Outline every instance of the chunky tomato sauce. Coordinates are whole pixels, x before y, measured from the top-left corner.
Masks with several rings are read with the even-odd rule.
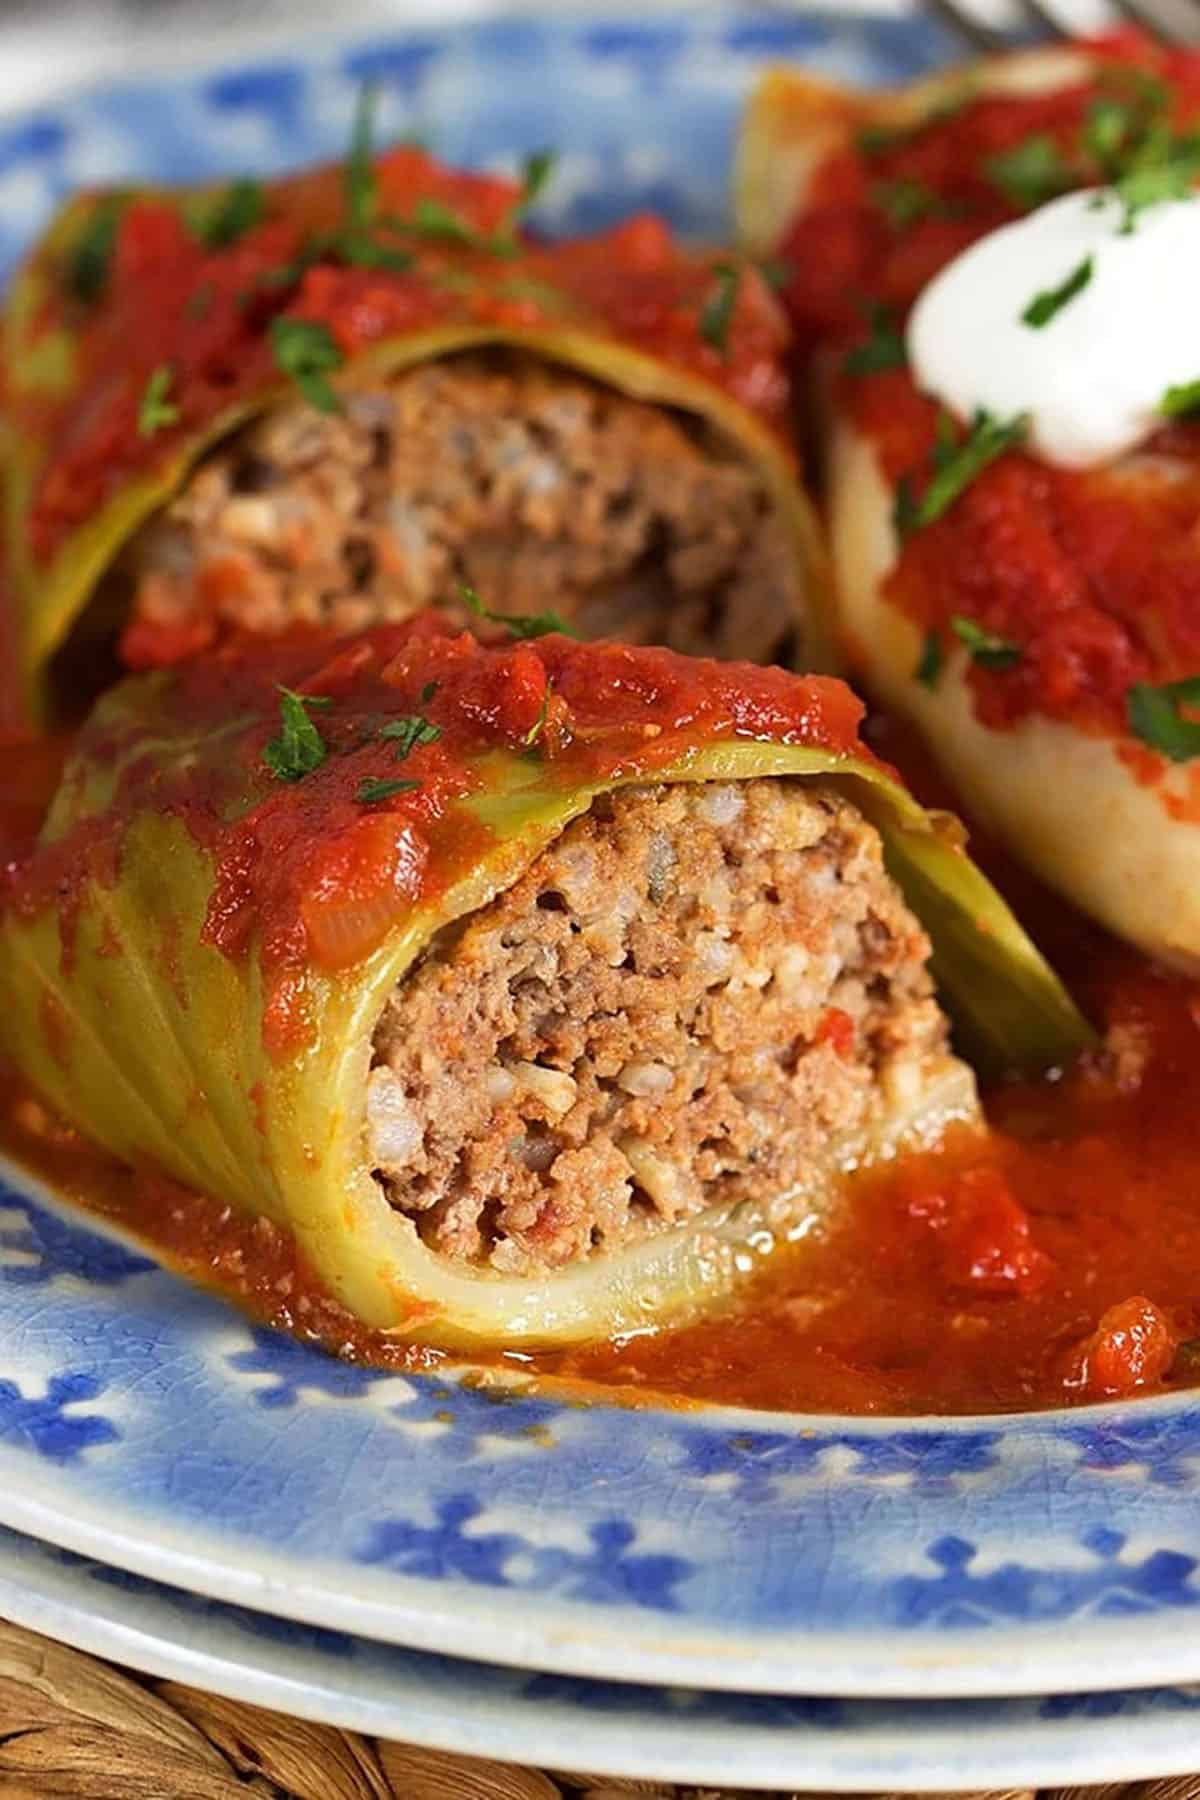
[[[1012,450],[979,473],[940,517],[909,534],[885,591],[943,653],[956,643],[954,620],[966,619],[1010,650],[1002,665],[977,659],[968,671],[977,715],[998,730],[1038,713],[1093,733],[1127,737],[1129,690],[1192,677],[1200,665],[1200,425],[1180,423],[1162,429],[1139,454],[1111,467],[1084,472],[1055,468]],[[911,130],[866,129],[850,146],[827,158],[783,247],[793,273],[786,297],[803,345],[830,353],[839,407],[873,443],[890,484],[919,501],[931,484],[938,459],[939,413],[901,366],[855,369],[855,357],[881,328],[898,333],[909,308],[930,279],[972,241],[1066,188],[1096,184],[1106,177],[1087,133],[1097,107],[1112,106],[1132,131],[1153,94],[1163,130],[1193,129],[1200,114],[1200,55],[1161,51],[1126,36],[1095,48],[1095,78],[1045,95],[965,98]],[[1134,746],[1135,773],[1150,782],[1166,773],[1163,758]]]
[[[33,297],[18,303],[22,324],[11,358],[9,398],[20,441],[41,447],[26,533],[34,565],[45,565],[79,527],[138,476],[171,467],[180,454],[294,373],[311,387],[385,341],[460,327],[499,328],[538,341],[560,330],[647,354],[714,384],[779,428],[788,408],[784,317],[760,274],[708,254],[683,249],[657,217],[635,217],[596,238],[552,244],[533,242],[519,227],[520,189],[510,181],[444,169],[419,149],[400,146],[375,160],[368,198],[352,190],[365,176],[346,165],[274,183],[260,191],[253,218],[228,242],[212,242],[218,195],[145,193],[120,201],[109,217],[109,242],[95,239],[104,199],[76,210],[39,251],[24,279]],[[91,246],[97,259],[80,294],[79,255]],[[64,345],[70,358],[65,381],[39,375],[62,361]]]
[[[799,744],[874,761],[857,734],[863,706],[840,680],[684,657],[665,649],[582,643],[548,629],[529,641],[484,643],[428,612],[343,642],[301,630],[289,638],[227,645],[141,686],[138,705],[129,711],[121,691],[82,730],[72,781],[115,770],[111,796],[2,872],[0,902],[26,918],[56,909],[67,969],[90,883],[114,884],[129,828],[146,813],[180,819],[216,871],[202,935],[231,959],[257,954],[265,980],[264,1041],[273,1055],[286,1057],[310,1040],[306,995],[310,971],[339,972],[362,962],[407,915],[438,898],[494,845],[494,834],[464,801],[512,778],[512,756],[529,760],[538,791],[553,793],[624,775],[652,775],[700,745],[735,737]],[[397,728],[415,732],[401,757]]]
[[[1065,1077],[999,1086],[985,1097],[993,1132],[983,1144],[965,1132],[933,1152],[857,1179],[833,1222],[777,1255],[741,1292],[724,1316],[670,1334],[543,1355],[499,1354],[497,1365],[631,1401],[667,1396],[681,1402],[717,1400],[769,1408],[908,1413],[1020,1409],[1155,1392],[1200,1380],[1200,1189],[1196,1186],[1195,1121],[1200,1114],[1200,989],[1151,967],[999,863],[995,873],[1108,1036],[1108,1048]],[[67,1194],[146,1237],[173,1266],[233,1297],[257,1316],[347,1357],[410,1369],[442,1366],[445,1355],[362,1329],[324,1290],[286,1235],[156,1176],[127,1170],[52,1119],[14,1077],[0,1088],[0,1145]],[[62,757],[61,747],[29,746],[0,754],[0,847],[5,868],[23,864]],[[918,751],[891,732],[883,744],[933,800],[942,800]],[[561,670],[572,654],[558,640],[538,646]],[[620,682],[609,682],[603,704],[629,705]]]

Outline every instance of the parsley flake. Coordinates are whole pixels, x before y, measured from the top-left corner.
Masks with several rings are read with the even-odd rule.
[[[914,671],[914,678],[923,685],[931,689],[935,686],[943,665],[944,653],[940,633],[935,629],[931,629],[925,636],[921,655]]]
[[[1088,255],[1074,268],[1057,287],[1041,291],[1028,304],[1020,315],[1021,322],[1032,329],[1042,329],[1090,283],[1094,270],[1093,256]]]
[[[345,167],[344,180],[347,216],[353,229],[364,230],[369,226],[376,207],[377,185],[373,165],[374,147],[374,120],[379,91],[373,84],[364,83],[357,98],[349,153]]]
[[[1113,192],[1125,211],[1121,230],[1124,235],[1135,230],[1139,214],[1148,208],[1168,201],[1185,199],[1190,195],[1200,174],[1200,133],[1174,138],[1165,127],[1155,127],[1134,154],[1125,170],[1113,183]]]
[[[893,127],[876,124],[868,124],[857,131],[855,138],[856,147],[863,156],[869,159],[878,158],[904,141],[906,133]]]
[[[1012,205],[1021,210],[1032,210],[1063,193],[1075,184],[1077,176],[1052,139],[1047,134],[1036,134],[1023,140],[1011,149],[989,158],[984,164],[984,173]]]
[[[968,650],[972,659],[983,667],[998,671],[1010,668],[1019,660],[1021,653],[1019,646],[997,635],[990,633],[969,617],[957,615],[950,620],[952,630]]]
[[[326,324],[280,316],[271,321],[270,334],[274,359],[279,369],[293,379],[310,405],[323,413],[340,411],[340,400],[326,378],[327,374],[339,368],[344,359]]]
[[[1200,755],[1200,720],[1185,716],[1185,709],[1190,712],[1200,709],[1200,675],[1159,686],[1139,683],[1129,689],[1126,696],[1126,711],[1130,728],[1139,739],[1171,761],[1184,762]]]
[[[130,196],[122,191],[99,197],[66,258],[65,271],[66,284],[75,298],[87,304],[97,302],[107,286],[111,261],[121,217]]]
[[[327,697],[302,694],[281,686],[280,691],[281,728],[278,736],[268,741],[263,751],[263,761],[278,780],[296,782],[312,772],[324,762],[327,752],[324,740],[308,713],[310,707],[323,707],[331,704]]]
[[[392,797],[400,793],[417,789],[421,785],[419,781],[399,779],[368,779],[363,780],[358,789],[356,798],[360,804],[372,805]]]
[[[266,210],[264,190],[260,182],[249,178],[241,178],[232,182],[216,200],[209,211],[196,222],[196,232],[208,248],[219,249],[231,245],[263,219]]]
[[[1083,147],[1105,173],[1119,172],[1120,157],[1133,133],[1135,122],[1134,112],[1125,102],[1110,98],[1100,98],[1089,107],[1083,126],[1082,137]]]
[[[395,223],[422,236],[480,248],[489,247],[490,241],[462,214],[439,200],[426,196],[417,200],[410,220]]]
[[[216,290],[213,282],[201,282],[192,293],[185,304],[185,314],[188,319],[198,321],[204,319],[209,313],[216,295]]]
[[[740,288],[742,271],[736,264],[720,263],[713,270],[714,286],[704,303],[699,317],[699,332],[702,339],[723,355],[727,355],[729,332]]]
[[[532,749],[536,744],[544,728],[548,715],[550,702],[553,692],[553,681],[547,680],[543,692],[539,713],[533,725],[523,738],[522,743],[526,749]]]
[[[517,208],[522,212],[533,206],[543,193],[558,161],[558,152],[552,149],[543,149],[532,153],[524,159],[522,167],[522,186]]]
[[[896,230],[903,230],[928,217],[946,213],[948,207],[942,197],[925,183],[909,178],[902,178],[889,182],[877,183],[872,190],[872,197]]]
[[[1188,382],[1168,387],[1159,403],[1157,411],[1170,418],[1186,417],[1200,410],[1200,378]]]
[[[139,405],[137,426],[139,437],[150,438],[162,429],[177,423],[180,415],[179,406],[167,399],[174,377],[170,364],[161,364],[154,369],[149,377]]]
[[[531,639],[550,634],[557,634],[574,637],[578,635],[554,611],[533,615],[511,615],[494,611],[486,607],[475,589],[467,583],[459,583],[459,591],[462,601],[474,615],[488,622],[505,626],[518,639]]]
[[[1023,442],[1028,428],[1028,414],[1020,414],[1008,420],[997,420],[985,412],[977,413],[965,438],[959,443],[949,438],[946,423],[939,421],[939,438],[932,457],[932,474],[919,500],[914,497],[912,477],[903,477],[897,488],[894,523],[903,538],[939,519],[991,462]]]
[[[870,337],[852,348],[843,359],[843,370],[849,375],[860,376],[906,366],[907,359],[905,341],[885,307],[874,305],[870,310]]]
[[[440,684],[437,680],[431,680],[426,683],[421,690],[420,699],[423,704],[428,704],[436,694],[439,688]]]
[[[442,736],[441,728],[419,715],[409,715],[391,721],[383,726],[377,734],[382,738],[396,740],[395,756],[397,761],[403,760],[415,749],[425,744],[434,742]]]

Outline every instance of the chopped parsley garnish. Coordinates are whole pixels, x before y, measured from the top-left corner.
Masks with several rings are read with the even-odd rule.
[[[428,704],[436,694],[440,685],[437,680],[431,680],[424,685],[421,691],[420,698],[422,704]]]
[[[435,742],[442,735],[440,727],[419,715],[409,715],[391,721],[383,726],[377,734],[382,738],[395,740],[395,756],[398,761],[403,760],[415,749],[425,744]]]
[[[146,438],[154,436],[159,430],[177,423],[180,415],[178,405],[167,399],[174,379],[171,365],[161,364],[155,368],[149,377],[139,405],[137,427],[139,436]]]
[[[428,196],[418,199],[409,218],[388,217],[379,221],[383,227],[393,232],[408,233],[464,246],[499,257],[512,257],[519,249],[516,228],[522,216],[541,196],[557,162],[557,152],[547,149],[531,153],[523,162],[520,190],[501,225],[491,234],[482,231],[465,215],[442,201]]]
[[[410,219],[402,221],[388,221],[398,228],[410,230],[421,236],[467,245],[477,248],[489,248],[493,243],[471,221],[445,203],[430,197],[421,197],[416,203]]]
[[[206,317],[211,309],[216,291],[214,284],[207,281],[199,284],[189,297],[185,305],[185,314],[188,319],[198,321]]]
[[[772,291],[779,292],[787,288],[792,278],[792,266],[787,260],[779,258],[758,259],[755,265],[763,280]]]
[[[885,307],[874,305],[870,310],[871,336],[848,351],[843,360],[843,369],[849,375],[860,376],[906,366],[907,357],[904,339]]]
[[[1127,103],[1116,99],[1102,98],[1092,103],[1085,118],[1082,137],[1083,146],[1105,173],[1119,172],[1121,156],[1127,145],[1134,126],[1134,112]]]
[[[1028,304],[1020,315],[1022,324],[1035,329],[1043,328],[1088,285],[1092,278],[1094,267],[1093,257],[1089,255],[1080,262],[1057,287],[1041,291]]]
[[[216,200],[209,211],[196,222],[196,232],[209,248],[218,249],[232,245],[248,230],[260,223],[265,213],[265,196],[261,182],[248,178],[242,178],[232,182]]]
[[[98,199],[66,258],[65,273],[66,284],[76,299],[91,305],[100,298],[107,284],[112,256],[122,213],[129,197],[125,192],[116,192]]]
[[[892,181],[877,183],[872,190],[872,198],[885,214],[893,227],[901,231],[927,217],[947,213],[947,203],[936,191],[923,182],[908,178],[901,178]]]
[[[699,330],[701,338],[724,356],[727,352],[729,332],[740,288],[742,271],[737,265],[728,263],[717,264],[713,271],[714,285],[702,307],[699,319]]]
[[[459,591],[462,601],[474,615],[488,622],[505,626],[519,639],[531,639],[550,634],[559,634],[573,637],[578,636],[555,612],[547,612],[535,615],[511,615],[494,611],[486,607],[475,589],[467,583],[459,583]]]
[[[293,379],[310,405],[323,412],[340,411],[340,400],[327,380],[327,375],[341,366],[343,357],[327,326],[318,322],[277,316],[271,323],[270,336],[276,365]]]
[[[539,713],[533,725],[521,741],[526,749],[532,749],[541,735],[547,720],[553,689],[553,681],[547,680],[543,692]]]
[[[1128,690],[1126,698],[1127,719],[1132,730],[1137,737],[1171,761],[1184,762],[1200,755],[1200,719],[1185,717],[1185,711],[1200,711],[1200,675],[1163,685],[1135,684]]]
[[[873,124],[860,128],[856,135],[855,141],[858,149],[862,155],[870,159],[880,156],[904,141],[907,133],[892,127]]]
[[[985,173],[1011,204],[1022,210],[1031,210],[1067,191],[1078,180],[1075,172],[1048,135],[1036,134],[1025,139],[1009,150],[989,158],[984,165]]]
[[[925,637],[920,658],[914,670],[915,679],[926,687],[931,688],[935,686],[943,665],[944,653],[940,633],[935,629],[930,629]]]
[[[1122,232],[1134,231],[1139,214],[1149,206],[1187,197],[1200,177],[1200,132],[1177,133],[1171,128],[1169,92],[1159,80],[1140,71],[1115,69],[1107,73],[1108,93],[1092,104],[1082,130],[1082,147],[1097,163],[1123,209]]]
[[[1200,378],[1189,382],[1168,387],[1158,405],[1158,412],[1169,418],[1186,417],[1200,410]]]
[[[522,167],[522,188],[517,208],[522,212],[534,205],[545,189],[558,160],[558,152],[551,149],[543,149],[532,153],[524,159]]]
[[[414,790],[420,787],[420,782],[415,780],[395,779],[364,779],[358,789],[356,798],[360,804],[370,805],[386,800],[400,793]]]
[[[1013,666],[1020,658],[1020,648],[1012,642],[987,631],[969,617],[955,615],[950,622],[954,633],[969,651],[972,659],[983,667],[994,670],[1004,670]]]
[[[370,83],[361,86],[356,104],[350,147],[344,174],[347,218],[352,229],[364,231],[369,227],[376,207],[377,187],[373,165],[374,117],[379,91]]]
[[[268,742],[263,750],[263,761],[278,780],[297,782],[318,768],[326,758],[327,748],[316,726],[309,716],[308,708],[329,706],[328,697],[300,694],[281,686],[280,691],[281,725],[279,735]]]
[[[1200,133],[1174,138],[1165,128],[1155,127],[1132,157],[1126,170],[1113,182],[1114,194],[1124,209],[1122,232],[1135,231],[1139,214],[1147,208],[1167,201],[1188,198],[1200,174]]]
[[[939,423],[939,439],[932,456],[932,474],[919,500],[914,497],[912,478],[903,476],[898,486],[893,517],[897,529],[904,538],[938,520],[991,462],[1023,442],[1028,428],[1028,414],[1022,414],[1008,420],[997,420],[982,411],[976,415],[965,438],[956,443],[950,436],[944,418]]]

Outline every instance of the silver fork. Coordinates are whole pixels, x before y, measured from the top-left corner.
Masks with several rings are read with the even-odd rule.
[[[1066,37],[1082,29],[1079,18],[1071,19],[1069,6],[1055,4],[1053,0],[1008,0],[1009,17],[1002,25],[973,8],[967,0],[921,0],[928,10],[946,22],[972,50],[989,52],[1012,47],[1014,30],[1031,29],[1041,36]],[[1200,46],[1200,0],[1106,0],[1110,24],[1134,23],[1165,45]],[[1096,14],[1090,7],[1086,30],[1097,30]]]

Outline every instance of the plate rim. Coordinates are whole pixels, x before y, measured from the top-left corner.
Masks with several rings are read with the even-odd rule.
[[[586,1769],[603,1777],[774,1788],[818,1781],[825,1792],[853,1793],[902,1781],[906,1793],[945,1793],[950,1785],[1034,1787],[1187,1775],[1195,1769],[1195,1714],[1169,1708],[1128,1719],[1116,1708],[1079,1729],[1075,1722],[1020,1716],[1020,1700],[987,1697],[1017,1717],[973,1724],[965,1737],[975,1763],[964,1764],[961,1740],[949,1734],[917,1751],[924,1760],[916,1772],[894,1760],[921,1743],[921,1708],[863,1698],[848,1704],[897,1711],[892,1733],[857,1746],[855,1728],[826,1730],[796,1720],[770,1733],[763,1727],[685,1715],[685,1729],[656,1746],[650,1724],[581,1704],[548,1733],[541,1698],[520,1694],[505,1695],[500,1735],[464,1739],[462,1724],[448,1711],[431,1722],[426,1691],[409,1714],[389,1723],[388,1706],[404,1680],[389,1672],[387,1701],[364,1692],[361,1667],[351,1658],[328,1658],[325,1694],[300,1674],[271,1669],[281,1652],[321,1665],[320,1651],[311,1646],[280,1646],[265,1638],[222,1652],[192,1643],[191,1621],[183,1614],[176,1634],[138,1619],[139,1596],[106,1585],[103,1595],[75,1592],[67,1571],[12,1572],[24,1546],[0,1541],[0,1612],[14,1623],[130,1669],[333,1727],[435,1750],[493,1757],[558,1770]],[[454,1686],[472,1735],[480,1731],[478,1701],[472,1711],[472,1680],[494,1672],[476,1661],[454,1667]],[[1179,1719],[1181,1743],[1143,1752],[1139,1740]],[[1004,1743],[1023,1729],[1058,1745],[1053,1767],[1042,1750]],[[204,1621],[217,1637],[237,1638],[236,1625],[218,1614]],[[699,1692],[699,1711],[722,1695]],[[484,1730],[495,1723],[496,1704],[489,1706]],[[160,1590],[150,1598],[171,1605],[171,1594]],[[930,1705],[941,1713],[956,1703],[934,1700]],[[1056,1698],[1037,1693],[1026,1702]]]

